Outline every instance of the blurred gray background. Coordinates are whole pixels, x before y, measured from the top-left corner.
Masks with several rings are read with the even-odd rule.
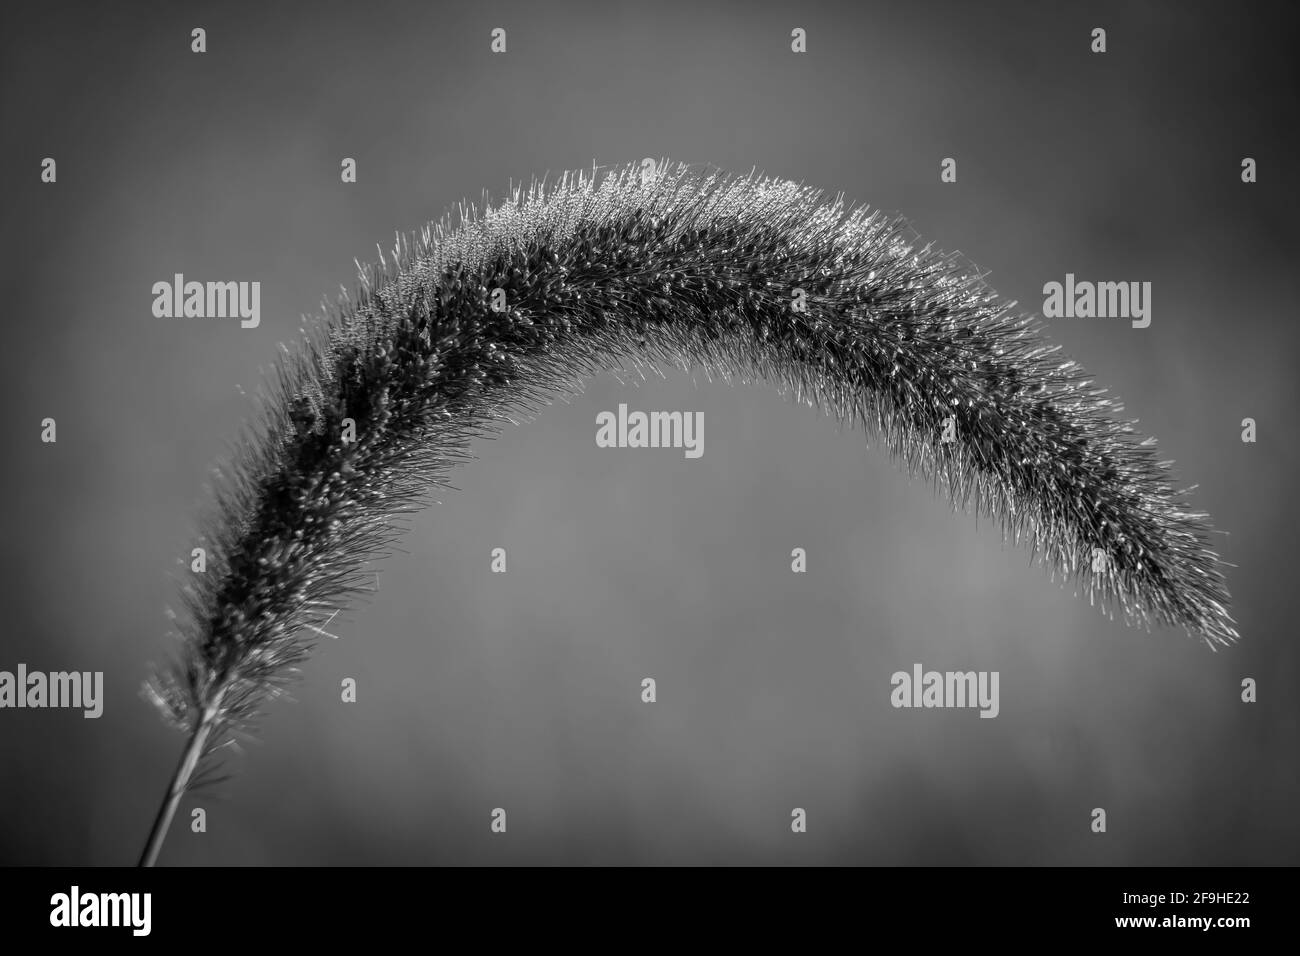
[[[277,703],[219,791],[186,800],[162,857],[164,864],[599,863],[1278,864],[1299,862],[1294,584],[1296,354],[1295,58],[1283,4],[658,3],[25,4],[1,37],[5,443],[3,668],[104,670],[107,702],[98,722],[71,711],[0,711],[0,863],[134,863],[182,744],[137,695],[150,663],[159,660],[205,482],[252,407],[247,395],[301,321],[384,244],[467,198],[548,172],[659,157],[790,177],[908,217],[923,237],[970,256],[1004,295],[1037,312],[1047,280],[1151,280],[1154,322],[1141,331],[1122,320],[1053,320],[1051,336],[1124,400],[1220,528],[1242,644],[1217,654],[1176,630],[1128,630],[1058,584],[988,523],[957,515],[857,433],[761,384],[732,386],[677,371],[638,385],[599,375],[582,395],[487,443],[382,567],[378,598],[338,621],[288,702]],[[890,708],[890,674],[919,661],[927,668],[999,670],[1002,714]],[[153,318],[150,286],[173,275],[262,282],[262,324]],[[622,402],[634,409],[703,411],[705,454],[596,448],[595,415]],[[493,807],[508,809],[508,836],[488,832]],[[1242,156],[1259,160],[1259,184],[1240,183]],[[1088,52],[1092,27],[1107,28],[1109,53]],[[358,159],[359,183],[339,183],[342,157]],[[507,548],[508,574],[489,573],[491,548]],[[43,417],[58,419],[58,444],[39,443]],[[1244,676],[1259,680],[1259,703],[1239,702]],[[189,832],[189,809],[207,809],[208,833]],[[57,185],[38,181],[44,156],[58,159]],[[808,550],[808,574],[790,573],[791,548]],[[1090,833],[1091,808],[1107,808],[1109,832]],[[940,184],[939,162],[957,158],[958,183]],[[640,703],[641,678],[658,680],[658,703]],[[808,54],[789,52],[794,26],[808,30]],[[1244,416],[1259,421],[1259,443],[1239,441]],[[358,679],[359,702],[340,703],[342,678]],[[207,29],[208,53],[189,52],[193,26]],[[491,55],[489,32],[507,29],[508,53]],[[808,833],[790,834],[794,806],[808,810]]]

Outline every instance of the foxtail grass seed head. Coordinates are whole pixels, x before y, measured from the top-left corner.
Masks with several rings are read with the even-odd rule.
[[[251,434],[220,479],[204,539],[208,567],[188,591],[180,662],[150,684],[150,697],[182,728],[206,726],[205,755],[248,728],[266,702],[280,693],[339,611],[374,584],[366,568],[400,535],[403,516],[419,508],[480,436],[493,434],[508,413],[544,404],[580,377],[619,362],[694,365],[745,378],[765,377],[878,436],[910,473],[936,481],[955,505],[999,518],[1005,532],[1129,622],[1179,625],[1214,646],[1236,639],[1219,559],[1209,546],[1209,518],[1189,507],[1154,447],[1119,416],[1120,405],[1044,340],[1034,320],[1013,314],[970,266],[912,237],[904,223],[789,181],[751,174],[736,176],[659,162],[564,176],[514,189],[504,202],[469,208],[398,242],[291,350],[286,348]]]

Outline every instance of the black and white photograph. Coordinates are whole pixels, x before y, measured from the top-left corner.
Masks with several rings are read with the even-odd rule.
[[[237,872],[267,891],[298,879],[374,892],[396,873],[545,868],[582,874],[508,878],[516,890],[632,881],[631,871],[800,870],[808,880],[978,879],[1015,893],[1070,880],[1076,925],[1115,938],[1168,927],[1233,943],[1269,924],[1249,883],[1300,864],[1300,665],[1293,595],[1297,455],[1297,30],[1286,2],[412,2],[53,2],[9,8],[0,40],[3,192],[6,625],[0,638],[0,873],[21,897],[0,893],[0,924],[92,942],[192,936],[198,915],[175,901],[180,867],[215,894]],[[898,885],[864,910],[875,927],[917,905]],[[1025,940],[1007,908],[988,907],[990,940]],[[620,892],[648,900],[661,877],[649,873]],[[268,914],[265,941],[303,937]]]

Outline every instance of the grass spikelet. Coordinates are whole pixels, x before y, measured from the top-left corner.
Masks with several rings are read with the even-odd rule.
[[[639,166],[564,175],[548,186],[538,182],[399,240],[361,275],[359,289],[327,310],[295,350],[285,350],[257,421],[219,481],[205,534],[210,570],[188,591],[178,666],[150,682],[149,695],[190,738],[141,862],[152,864],[180,797],[212,754],[250,726],[292,677],[336,614],[373,583],[366,569],[402,531],[402,516],[420,508],[479,437],[492,434],[509,413],[539,406],[581,376],[621,362],[697,365],[729,375],[767,378],[877,436],[910,472],[943,488],[955,506],[996,517],[1007,535],[1030,546],[1047,566],[1132,623],[1178,625],[1215,647],[1235,639],[1220,562],[1208,545],[1208,516],[1191,510],[1153,446],[1119,415],[1120,405],[1048,344],[1033,319],[1013,314],[970,266],[911,237],[906,224],[781,179],[700,171],[664,162],[649,176]],[[955,419],[957,442],[939,439],[948,417]],[[806,311],[791,308],[795,289],[805,291]],[[505,290],[505,312],[492,309],[496,289]]]

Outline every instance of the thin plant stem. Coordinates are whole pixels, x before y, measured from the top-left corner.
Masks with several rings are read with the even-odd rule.
[[[217,697],[203,712],[191,735],[167,789],[138,864],[139,867],[151,867],[155,865],[176,811],[204,751],[205,745],[218,716],[220,703],[220,693]]]

